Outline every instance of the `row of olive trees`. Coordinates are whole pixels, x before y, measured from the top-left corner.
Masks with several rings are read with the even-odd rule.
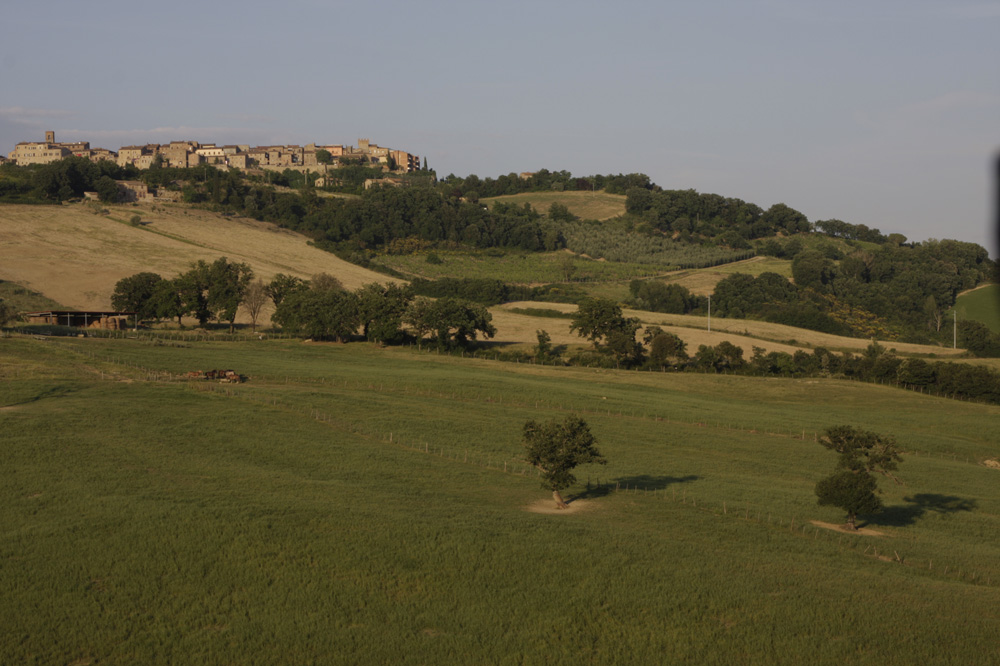
[[[575,252],[616,262],[639,263],[687,267],[715,265],[748,258],[754,254],[749,248],[734,249],[730,247],[713,244],[702,245],[672,239],[662,235],[637,233],[623,226],[615,226],[610,223],[597,224],[585,222],[566,222],[558,227],[565,239],[566,246]]]

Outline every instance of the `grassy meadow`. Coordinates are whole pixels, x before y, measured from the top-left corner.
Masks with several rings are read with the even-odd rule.
[[[981,322],[994,331],[1000,333],[1000,284],[988,284],[979,288],[960,294],[954,308],[958,315],[959,319],[970,319]]]
[[[1000,409],[852,382],[628,372],[506,364],[366,345],[66,338],[14,337],[0,339],[0,421],[4,433],[0,520],[0,662],[26,664],[288,663],[305,664],[549,663],[835,664],[996,663],[1000,648],[1000,471],[985,464],[1000,457]],[[896,436],[906,453],[899,474],[905,486],[882,481],[887,512],[868,520],[862,535],[831,529],[844,518],[838,509],[817,506],[812,487],[834,468],[835,456],[814,442],[815,433],[842,422]],[[570,512],[552,512],[549,495],[520,460],[520,430],[527,419],[563,418],[572,412],[588,420],[609,465],[580,469]],[[232,367],[251,379],[240,386],[181,380],[182,372]]]

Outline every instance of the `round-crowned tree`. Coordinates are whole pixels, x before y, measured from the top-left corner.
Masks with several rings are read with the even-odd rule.
[[[586,463],[607,464],[605,459],[596,448],[596,441],[586,422],[577,416],[570,416],[562,421],[553,420],[543,423],[539,423],[533,420],[526,422],[523,429],[523,442],[526,449],[526,460],[540,471],[543,487],[551,490],[558,509],[564,509],[569,506],[560,493],[577,481],[572,471],[578,466]]]
[[[820,441],[823,446],[839,454],[837,469],[833,474],[819,481],[815,489],[819,504],[839,507],[847,513],[847,526],[855,530],[857,515],[878,513],[883,507],[874,473],[878,473],[899,482],[894,475],[901,457],[894,438],[848,426],[836,426],[827,429]]]

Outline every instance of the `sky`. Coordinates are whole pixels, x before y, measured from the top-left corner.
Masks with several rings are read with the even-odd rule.
[[[0,23],[0,152],[9,153],[19,141],[42,140],[50,128],[59,141],[88,140],[94,148],[179,140],[240,144],[307,143],[356,145],[358,138],[423,156],[437,173],[486,177],[545,168],[579,175],[643,172],[665,189],[690,189],[743,199],[765,208],[783,202],[815,221],[833,218],[903,234],[911,241],[948,237],[979,243],[996,259],[994,162],[1000,155],[1000,0],[875,0],[607,1],[451,2],[405,0],[249,2],[232,0],[176,0],[166,3],[109,0],[6,2]]]

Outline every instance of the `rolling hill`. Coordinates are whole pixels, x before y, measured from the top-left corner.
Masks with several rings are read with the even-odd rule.
[[[354,265],[309,245],[303,236],[272,225],[243,218],[229,218],[185,206],[111,207],[109,215],[98,215],[85,203],[56,206],[0,205],[0,280],[14,282],[41,293],[68,308],[107,310],[117,280],[146,270],[170,278],[186,270],[197,260],[211,261],[221,256],[249,264],[265,281],[280,272],[304,278],[323,272],[336,276],[349,290],[370,282],[391,282],[395,280]],[[141,226],[133,226],[128,222],[137,212],[142,218]]]
[[[211,261],[220,256],[250,264],[258,276],[266,280],[280,272],[304,278],[323,272],[336,276],[349,290],[371,282],[395,282],[399,280],[354,265],[308,244],[303,236],[267,223],[236,217],[227,217],[182,205],[149,207],[113,206],[109,215],[97,215],[89,204],[54,206],[0,205],[0,231],[6,242],[0,246],[0,280],[25,286],[64,306],[81,309],[109,309],[114,285],[121,278],[148,270],[169,278],[189,268],[197,260]],[[680,336],[693,352],[701,344],[714,345],[726,340],[742,348],[747,359],[756,345],[770,351],[790,352],[821,346],[834,350],[863,350],[871,341],[827,335],[801,329],[751,320],[714,319],[711,333],[705,330],[707,321],[699,317],[628,311],[646,325],[657,325]],[[537,330],[548,330],[555,344],[582,345],[581,339],[569,330],[569,320],[537,317],[510,312],[510,308],[525,307],[552,308],[572,313],[574,304],[518,304],[493,308],[498,342],[523,346],[535,344]],[[679,272],[665,278],[686,285],[697,293],[709,293],[715,282],[736,269],[752,273],[787,270],[787,263],[765,257],[727,266]],[[961,352],[936,346],[889,343],[903,353],[946,356]],[[127,220],[140,213],[143,224],[134,227]],[[563,197],[589,193],[555,193]]]
[[[544,214],[554,202],[566,206],[571,213],[582,219],[605,220],[625,214],[625,196],[603,192],[567,191],[565,192],[534,192],[486,198],[481,199],[481,203],[491,207],[496,203],[501,202],[522,206],[526,203],[539,212]]]

